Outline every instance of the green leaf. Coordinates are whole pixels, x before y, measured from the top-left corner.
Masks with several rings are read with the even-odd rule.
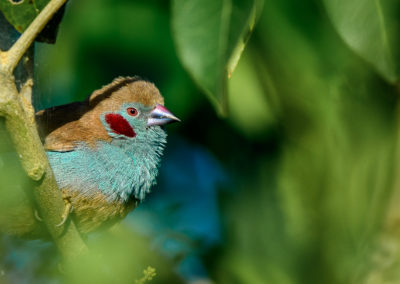
[[[48,3],[51,0],[18,0],[20,1],[12,0],[0,0],[0,10],[3,14],[7,20],[18,32],[22,33],[30,24]],[[37,36],[36,40],[41,42],[54,43],[57,35],[59,23],[60,23],[64,13],[65,4],[53,17],[49,22],[43,29],[41,33]]]
[[[191,75],[196,83],[201,87],[218,110],[220,114],[226,114],[227,110],[227,79],[234,70],[254,25],[258,8],[261,7],[260,1],[256,0],[174,0],[172,10],[172,26],[179,57],[184,66]]]
[[[15,29],[21,33],[24,31],[40,12],[46,5],[50,0],[22,0],[18,1],[12,0],[0,0],[0,9],[3,14],[8,21],[13,25]]]
[[[247,137],[252,139],[256,139],[263,136],[276,121],[276,101],[274,100],[277,95],[275,87],[270,76],[265,67],[258,64],[262,59],[256,52],[251,43],[242,56],[241,60],[238,65],[235,72],[229,81],[228,85],[229,95],[229,110],[236,115],[229,116],[229,121],[241,132]]]
[[[396,7],[396,1],[392,0],[383,1],[377,0],[323,0],[328,14],[339,34],[348,45],[359,55],[375,67],[378,72],[388,81],[392,83],[396,82],[399,77],[399,62],[396,58],[395,52],[400,49],[395,44],[395,38],[391,36],[394,32],[395,15]]]

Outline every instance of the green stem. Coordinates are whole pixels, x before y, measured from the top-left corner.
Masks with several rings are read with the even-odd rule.
[[[33,109],[30,98],[32,87],[32,82],[30,78],[18,94],[18,92],[13,74],[15,68],[34,40],[37,35],[66,0],[51,0],[48,4],[9,50],[0,54],[0,116],[4,117],[6,128],[9,133],[15,148],[20,158],[22,165],[28,176],[36,182],[34,194],[39,210],[41,216],[50,234],[64,259],[68,262],[72,261],[88,250],[80,235],[73,221],[67,222],[64,226],[56,227],[61,221],[61,216],[64,210],[64,203],[52,172],[51,168],[39,137],[34,118]]]

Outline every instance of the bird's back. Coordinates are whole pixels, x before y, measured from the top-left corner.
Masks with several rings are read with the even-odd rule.
[[[59,106],[53,107],[37,112],[36,117],[36,121],[40,137],[44,141],[47,136],[55,130],[67,124],[72,122],[77,121],[89,110],[89,106],[86,100],[82,102],[76,102]]]

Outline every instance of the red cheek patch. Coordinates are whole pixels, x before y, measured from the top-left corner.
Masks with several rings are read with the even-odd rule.
[[[133,129],[125,118],[118,114],[109,114],[105,115],[105,120],[113,131],[114,133],[124,135],[131,138],[136,136],[136,134]]]

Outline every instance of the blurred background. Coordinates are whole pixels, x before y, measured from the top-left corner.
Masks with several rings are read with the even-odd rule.
[[[283,283],[386,283],[381,278],[400,284],[398,271],[383,272],[397,261],[397,244],[390,234],[387,242],[381,243],[380,236],[385,231],[386,217],[396,190],[396,136],[400,129],[396,113],[398,90],[394,78],[386,75],[375,52],[359,49],[358,41],[348,41],[344,24],[335,20],[341,12],[330,8],[329,1],[267,1],[260,7],[256,24],[236,69],[228,81],[228,117],[220,116],[201,88],[183,66],[171,27],[171,2],[163,0],[80,0],[70,0],[67,6],[55,46],[37,42],[35,50],[35,90],[34,103],[37,110],[84,99],[94,90],[112,81],[115,77],[138,75],[155,83],[165,98],[166,106],[183,121],[168,127],[168,143],[157,184],[147,199],[122,222],[109,231],[91,235],[88,240],[89,247],[100,250],[100,262],[115,269],[119,275],[115,283],[133,283],[147,266],[155,267],[157,274],[152,283]],[[59,273],[57,252],[50,242],[19,240],[2,235],[0,247],[0,283],[59,283],[66,280]],[[4,138],[0,144],[0,182],[3,187],[21,187],[27,182],[9,143]],[[397,32],[399,7],[396,3],[396,9],[389,10],[392,16],[391,29]],[[100,283],[106,279],[88,279],[89,283]],[[362,22],[366,24],[373,18],[365,17]],[[386,250],[380,252],[382,243]]]

